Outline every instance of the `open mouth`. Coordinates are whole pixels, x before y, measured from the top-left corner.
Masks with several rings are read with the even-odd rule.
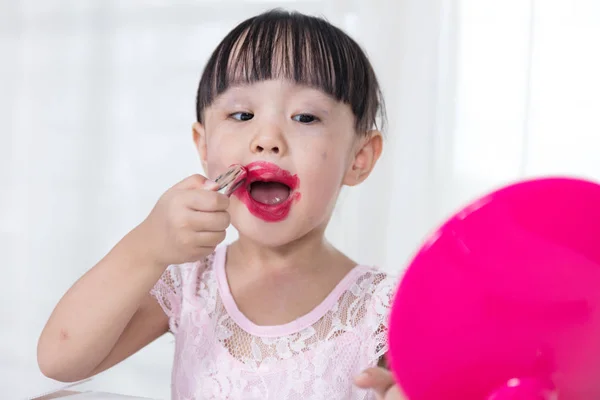
[[[292,188],[284,183],[273,181],[255,181],[250,184],[248,190],[252,199],[262,204],[269,205],[277,205],[286,201],[290,196]]]
[[[268,222],[276,222],[284,220],[288,215],[293,204],[299,200],[300,194],[298,191],[299,181],[298,177],[272,163],[260,161],[252,163],[246,166],[247,173],[246,184],[235,192],[236,197],[242,201],[253,215]]]

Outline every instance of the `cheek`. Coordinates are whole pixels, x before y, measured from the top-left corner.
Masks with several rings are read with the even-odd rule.
[[[235,149],[228,143],[227,136],[218,134],[209,135],[207,137],[206,156],[207,170],[206,172],[209,178],[214,178],[225,170],[228,166],[232,164],[235,157]]]
[[[220,153],[214,148],[207,146],[207,155],[206,159],[207,167],[207,173],[208,177],[212,179],[216,177],[223,167],[223,164],[219,156]]]
[[[302,157],[300,161],[302,163],[300,179],[301,192],[304,192],[311,197],[311,202],[328,204],[335,199],[341,185],[345,171],[345,159],[341,153],[335,150],[331,148],[321,150],[313,149],[310,156]]]

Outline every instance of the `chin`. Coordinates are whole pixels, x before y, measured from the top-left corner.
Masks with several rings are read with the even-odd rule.
[[[270,248],[275,248],[287,245],[304,237],[318,227],[310,225],[310,218],[300,218],[301,212],[295,213],[293,209],[285,219],[275,222],[266,221],[254,215],[242,204],[237,204],[231,209],[232,224],[236,229],[241,237],[244,237],[259,245]]]

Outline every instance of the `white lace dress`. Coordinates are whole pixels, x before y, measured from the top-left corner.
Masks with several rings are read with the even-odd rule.
[[[387,317],[396,283],[395,279],[372,267],[358,266],[345,276],[324,301],[308,314],[288,324],[276,326],[258,326],[245,317],[239,310],[230,292],[225,273],[226,247],[223,246],[202,262],[169,267],[152,291],[170,319],[170,329],[175,336],[176,346],[172,378],[172,399],[259,399],[296,400],[323,399],[366,400],[375,398],[372,393],[356,388],[353,384],[353,378],[364,369],[376,365],[379,358],[387,352]]]

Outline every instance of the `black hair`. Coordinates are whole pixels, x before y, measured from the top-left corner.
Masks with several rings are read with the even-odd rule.
[[[319,89],[333,98],[349,105],[355,117],[355,129],[361,135],[374,128],[381,129],[385,119],[383,97],[374,71],[366,55],[358,44],[345,33],[322,18],[275,9],[243,21],[230,32],[220,43],[212,54],[205,67],[198,88],[196,104],[197,121],[202,123],[204,110],[212,104],[216,97],[228,89],[231,85],[249,83],[280,78],[288,79],[296,83]]]

